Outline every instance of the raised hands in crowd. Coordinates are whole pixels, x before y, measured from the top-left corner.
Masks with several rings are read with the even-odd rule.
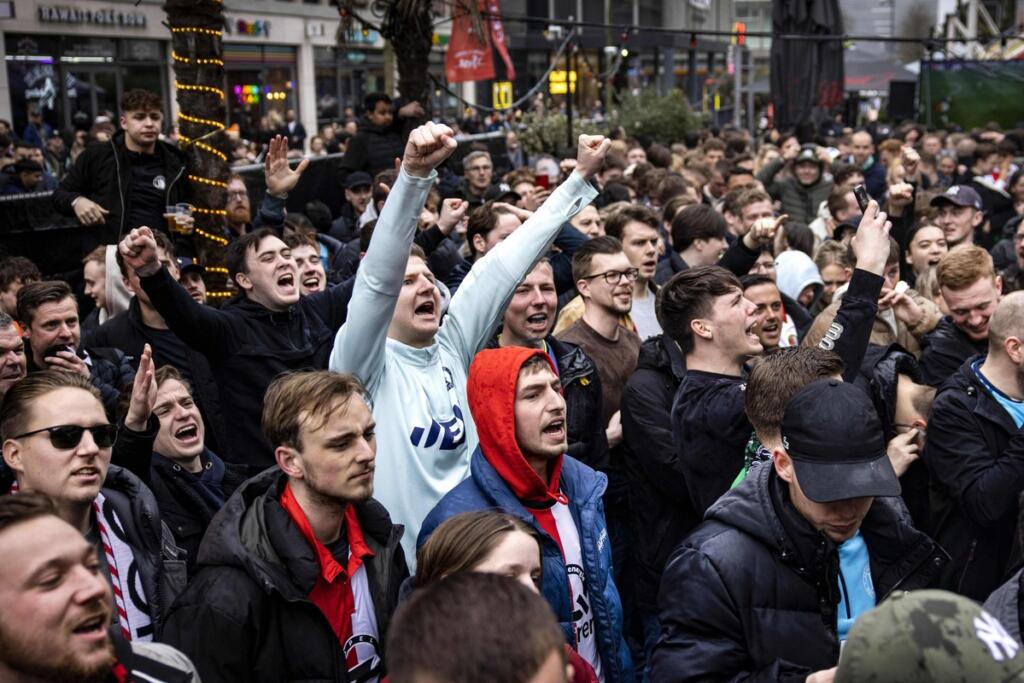
[[[698,681],[1012,680],[1022,670],[1018,504],[1024,484],[1024,253],[1019,235],[1024,192],[1018,131],[929,131],[918,125],[850,130],[830,124],[813,137],[709,128],[688,141],[632,139],[622,130],[579,136],[575,159],[527,150],[496,116],[487,142],[461,137],[467,121],[425,121],[423,105],[373,94],[346,136],[324,125],[312,157],[295,160],[305,143],[288,124],[266,136],[260,201],[244,174],[228,177],[224,213],[212,226],[200,210],[182,149],[158,136],[164,106],[155,94],[132,90],[123,101],[126,134],[80,152],[52,196],[54,208],[80,222],[88,252],[49,262],[0,257],[0,488],[0,641],[0,679],[272,681]],[[85,298],[53,275],[82,267]]]

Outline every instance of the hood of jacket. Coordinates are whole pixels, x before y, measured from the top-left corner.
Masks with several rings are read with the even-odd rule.
[[[899,375],[905,375],[915,383],[925,384],[923,374],[917,359],[897,343],[886,346],[870,344],[866,352],[861,366],[861,370],[855,382],[870,396],[881,421],[887,442],[894,436],[893,423],[895,415]]]
[[[544,482],[528,463],[517,445],[514,411],[516,388],[519,372],[524,363],[535,357],[542,357],[556,375],[558,371],[547,354],[539,350],[520,347],[507,347],[498,349],[486,349],[477,354],[470,368],[467,386],[468,403],[476,425],[481,450],[485,458],[498,473],[519,500],[542,505],[561,500],[560,479],[564,456],[559,456],[549,464],[550,481]]]
[[[668,335],[663,334],[648,338],[642,343],[638,358],[637,369],[647,369],[671,374],[677,382],[681,382],[686,374],[685,358],[679,347]]]
[[[799,296],[805,287],[813,284],[823,287],[823,282],[816,266],[811,258],[806,254],[797,250],[788,250],[778,255],[776,259],[777,283],[780,291],[795,300],[799,300]]]

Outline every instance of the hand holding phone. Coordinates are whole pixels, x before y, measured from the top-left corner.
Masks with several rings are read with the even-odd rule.
[[[868,194],[864,185],[858,185],[853,188],[854,194],[863,215],[866,211],[871,198]]]

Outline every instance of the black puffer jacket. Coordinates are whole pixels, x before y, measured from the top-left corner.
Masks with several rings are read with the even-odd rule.
[[[90,145],[76,160],[52,197],[55,208],[64,215],[74,216],[73,201],[82,195],[97,203],[109,212],[106,218],[106,223],[97,234],[99,238],[99,244],[116,244],[127,231],[137,226],[127,225],[131,195],[131,169],[123,132],[119,132],[106,143]],[[186,175],[187,157],[173,145],[158,140],[156,144],[156,153],[163,163],[165,182],[165,206],[189,201],[190,188]]]
[[[858,375],[853,382],[870,396],[881,422],[886,444],[898,434],[894,425],[899,375],[904,375],[916,383],[924,385],[923,376],[919,364],[913,355],[897,344],[886,346],[870,344]],[[902,497],[907,506],[915,525],[919,528],[926,528],[929,520],[928,487],[928,475],[926,466],[919,460],[911,464],[900,480]]]
[[[135,373],[130,361],[120,349],[111,347],[83,347],[78,350],[88,365],[90,383],[99,390],[105,411],[110,422],[116,422],[119,412],[119,404],[122,391],[126,387],[130,388],[134,380]],[[47,369],[36,364],[31,353],[27,353],[27,372],[34,372]]]
[[[176,546],[170,530],[163,522],[153,493],[131,471],[110,464],[101,492],[116,514],[122,525],[121,532],[126,543],[130,547],[146,602],[149,606],[154,632],[148,635],[160,642],[163,627],[172,603],[185,589],[187,579],[185,553]],[[8,467],[0,466],[0,491],[9,492],[15,480],[14,473]]]
[[[944,316],[933,331],[924,336],[921,342],[922,350],[920,363],[926,383],[932,386],[939,387],[958,370],[965,360],[976,355],[987,353],[987,341],[976,342],[971,340],[954,324],[949,316]]]
[[[933,404],[923,458],[931,478],[931,525],[928,532],[952,555],[952,561],[943,574],[940,587],[982,601],[1020,567],[1021,551],[1017,530],[1020,492],[1024,489],[1024,434],[977,376],[971,366],[979,357],[967,361],[941,388]]]
[[[279,502],[287,478],[274,468],[246,482],[215,517],[201,546],[199,572],[174,606],[164,630],[164,641],[181,650],[193,660],[205,683],[277,683],[284,681],[346,682],[350,680],[341,644],[322,612],[308,598],[320,569],[314,552]],[[372,499],[355,507],[366,542],[375,555],[364,560],[378,628],[378,653],[383,658],[383,645],[402,581],[409,575],[400,543],[402,526],[392,524],[386,509]]]
[[[787,490],[770,464],[755,466],[741,485],[721,498],[708,512],[703,523],[676,549],[665,568],[660,596],[662,636],[653,656],[653,681],[782,681],[803,683],[809,673],[835,666],[838,658],[837,613],[840,598],[838,546],[813,528],[793,507]],[[946,557],[933,540],[912,527],[901,505],[881,497],[874,502],[860,529],[869,551],[871,572],[878,603],[895,590],[914,590],[928,586]]]
[[[144,290],[169,327],[183,342],[206,356],[219,389],[221,412],[227,425],[234,430],[225,443],[219,443],[224,461],[248,465],[258,471],[274,464],[273,451],[260,428],[264,392],[276,376],[287,371],[326,368],[337,330],[345,320],[350,292],[341,285],[310,296],[304,296],[286,312],[276,313],[247,298],[236,299],[219,309],[198,304],[171,276],[164,267],[154,274],[140,278]]]
[[[673,399],[686,371],[684,358],[677,344],[664,334],[646,339],[641,346],[637,367],[624,387],[621,403],[624,462],[635,542],[633,546],[635,563],[636,605],[648,613],[657,612],[657,595],[663,569],[667,558],[686,534],[699,523],[700,518],[688,497],[685,482],[677,464],[672,434],[671,413]]]

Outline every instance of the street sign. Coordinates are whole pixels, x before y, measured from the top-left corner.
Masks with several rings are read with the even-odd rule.
[[[577,75],[577,71],[553,70],[549,77],[549,93],[553,95],[564,95],[570,92],[575,93],[576,87]]]
[[[508,81],[497,81],[492,84],[492,97],[493,103],[492,105],[494,109],[511,109],[513,98],[512,82]]]

